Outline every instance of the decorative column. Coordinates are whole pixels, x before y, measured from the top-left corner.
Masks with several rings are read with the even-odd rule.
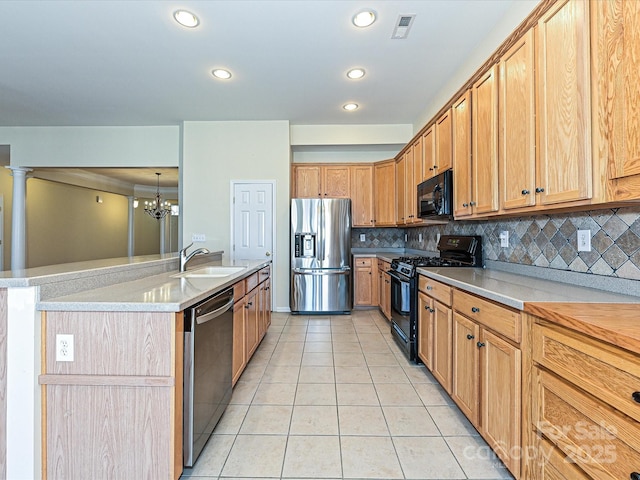
[[[134,200],[135,200],[133,196],[128,196],[128,256],[130,257],[134,256],[134,217],[135,209]]]
[[[160,254],[164,254],[165,253],[166,231],[166,222],[169,216],[170,215],[166,215],[158,221],[160,229]]]
[[[10,169],[13,180],[12,207],[11,258],[11,270],[20,270],[25,268],[26,262],[26,185],[27,173],[33,170],[29,168],[6,166],[6,168]]]

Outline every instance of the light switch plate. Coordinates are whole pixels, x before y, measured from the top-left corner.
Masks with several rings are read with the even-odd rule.
[[[365,242],[366,240],[366,234],[360,234],[360,240],[361,242]]]
[[[418,237],[418,241],[421,242],[423,241],[423,237],[422,233],[419,233]]]
[[[206,235],[204,234],[194,234],[196,233],[192,234],[192,242],[205,242],[206,240]]]
[[[509,232],[507,231],[501,231],[499,235],[500,241],[500,247],[505,248],[509,247]]]

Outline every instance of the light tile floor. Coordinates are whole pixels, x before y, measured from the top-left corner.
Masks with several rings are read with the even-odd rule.
[[[297,316],[273,313],[271,327],[234,389],[231,402],[193,469],[185,469],[182,479],[248,478],[327,479],[513,479],[510,474],[424,366],[410,364],[392,339],[388,322],[377,310],[365,310],[346,316]]]

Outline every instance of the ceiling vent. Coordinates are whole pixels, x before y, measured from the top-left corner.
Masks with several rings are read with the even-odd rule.
[[[400,15],[397,20],[391,39],[403,39],[407,38],[410,29],[412,25],[416,15]]]

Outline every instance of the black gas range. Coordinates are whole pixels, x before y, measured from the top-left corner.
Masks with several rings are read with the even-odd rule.
[[[391,310],[392,316],[391,331],[397,342],[406,353],[410,361],[420,362],[417,355],[417,341],[418,337],[417,326],[418,268],[463,267],[483,267],[483,260],[481,236],[474,236],[442,235],[439,240],[437,247],[440,256],[429,257],[421,256],[404,256],[392,260],[389,272],[391,279]]]

